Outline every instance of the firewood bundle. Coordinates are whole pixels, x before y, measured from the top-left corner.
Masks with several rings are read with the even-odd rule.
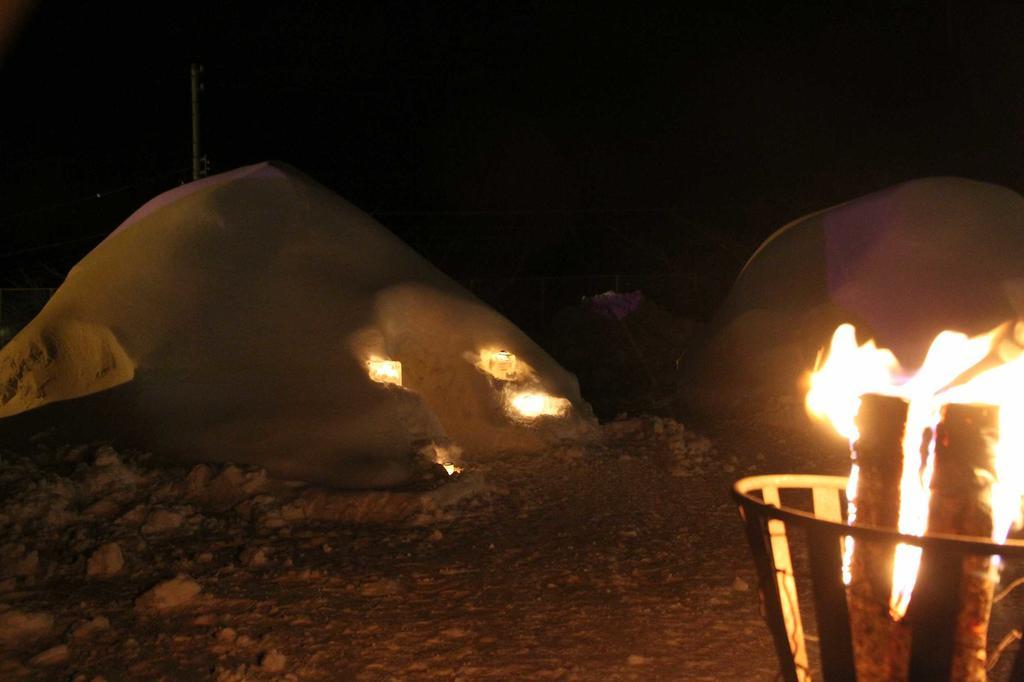
[[[847,590],[856,673],[860,682],[914,678],[985,681],[987,632],[997,572],[991,557],[964,555],[951,550],[925,549],[905,616],[891,609],[895,544],[857,539],[849,559],[849,581]],[[990,538],[993,530],[992,487],[996,479],[995,450],[998,440],[998,407],[982,405],[944,405],[934,433],[906,434],[908,403],[898,398],[869,395],[863,397],[857,420],[860,435],[852,452],[856,473],[855,497],[851,507],[852,525],[897,529],[904,467],[918,464],[912,457],[905,463],[904,442],[914,445],[920,435],[922,471],[929,451],[934,452],[926,533]]]

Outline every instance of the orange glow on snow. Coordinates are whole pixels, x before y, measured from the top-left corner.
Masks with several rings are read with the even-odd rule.
[[[540,391],[522,391],[511,395],[508,403],[515,414],[526,419],[532,419],[542,416],[553,416],[557,417],[564,416],[571,407],[570,401],[564,398],[554,397]]]

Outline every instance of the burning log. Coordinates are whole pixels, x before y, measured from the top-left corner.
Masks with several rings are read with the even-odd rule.
[[[986,656],[987,634],[997,574],[991,556],[942,555],[925,551],[919,579],[907,616],[914,624],[915,653],[918,641],[928,641],[928,654],[912,662],[913,671],[957,681],[979,682],[986,680]],[[936,432],[934,472],[932,478],[927,531],[935,533],[991,537],[993,531],[992,488],[996,478],[996,450],[999,434],[999,408],[994,406],[949,404],[944,407]],[[922,606],[914,608],[920,590]]]
[[[850,579],[847,590],[856,673],[859,680],[903,680],[907,678],[911,633],[905,623],[894,621],[890,613],[895,545],[859,540],[854,544],[850,561]],[[851,501],[851,522],[854,527],[864,525],[894,529],[898,527],[900,503],[900,484],[903,467],[903,441],[908,408],[907,402],[899,398],[868,394],[862,397],[857,419],[858,436],[852,455],[857,476],[854,497]]]
[[[851,524],[897,529],[904,535],[944,534],[968,536],[1003,543],[1024,493],[1024,404],[1019,388],[1024,381],[1024,354],[1016,344],[1007,345],[1005,325],[975,337],[946,330],[935,337],[920,368],[908,375],[891,352],[869,341],[859,345],[852,325],[841,325],[834,334],[827,358],[810,376],[807,404],[810,414],[827,419],[840,434],[856,441],[849,491]],[[985,680],[987,631],[998,563],[987,556],[967,555],[956,542],[924,543],[924,551],[910,545],[897,545],[896,550],[858,540],[851,551],[849,570],[845,574],[858,679]],[[885,399],[873,394],[889,394],[909,401],[900,408],[898,398]],[[908,632],[912,642],[909,664],[905,655]],[[907,432],[900,448],[900,426]],[[891,608],[888,621],[881,615]]]

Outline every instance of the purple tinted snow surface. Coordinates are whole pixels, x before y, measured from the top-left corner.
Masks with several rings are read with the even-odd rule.
[[[242,178],[271,178],[278,177],[283,178],[287,175],[272,162],[264,162],[242,167],[232,171],[218,174],[184,184],[161,194],[152,199],[139,208],[111,233],[112,235],[156,212],[162,208],[193,194],[199,191],[226,184]]]
[[[883,191],[828,212],[823,221],[828,292],[832,301],[869,325],[877,341],[899,352],[918,354],[941,329],[955,329],[974,334],[987,330],[1013,312],[1007,307],[1001,283],[1020,271],[1010,254],[1017,252],[1014,238],[999,235],[1004,248],[985,243],[994,236],[990,229],[976,240],[956,238],[969,227],[959,224],[955,214],[935,216],[893,191]]]
[[[624,293],[609,291],[594,296],[589,299],[590,306],[596,313],[609,319],[621,320],[633,313],[639,308],[643,300],[643,294],[638,290],[632,292]]]

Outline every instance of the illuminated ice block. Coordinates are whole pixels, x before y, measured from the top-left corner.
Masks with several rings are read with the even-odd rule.
[[[393,360],[385,360],[375,359],[368,362],[369,376],[373,381],[381,383],[388,383],[400,386],[402,385],[402,367],[401,362]]]

